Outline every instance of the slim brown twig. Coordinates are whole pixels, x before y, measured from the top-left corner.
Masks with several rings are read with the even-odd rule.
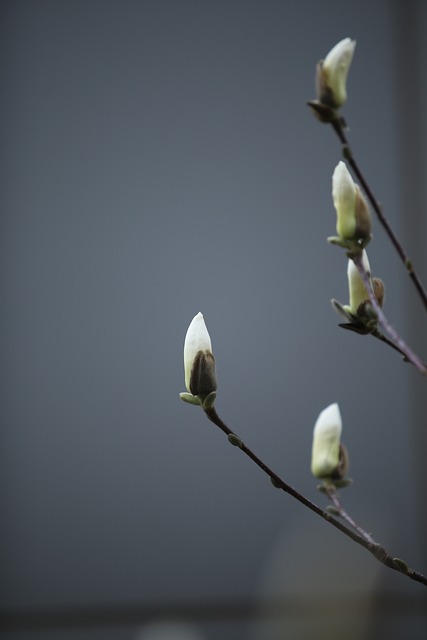
[[[277,474],[271,469],[254,453],[244,443],[220,418],[213,406],[208,408],[204,408],[204,411],[209,420],[224,432],[227,436],[229,441],[232,445],[237,447],[247,456],[268,476],[275,487],[282,490],[290,495],[313,512],[325,520],[352,540],[366,549],[380,562],[386,566],[403,574],[409,578],[422,584],[427,586],[427,577],[420,573],[409,568],[404,561],[393,557],[388,553],[384,547],[365,535],[362,535],[360,531],[351,524],[353,528],[349,528],[330,514],[312,502],[287,483]]]
[[[330,499],[339,516],[344,520],[363,538],[370,544],[376,544],[371,534],[367,532],[359,525],[358,525],[342,506],[337,492],[334,484],[330,483],[326,483],[322,486],[324,490]]]

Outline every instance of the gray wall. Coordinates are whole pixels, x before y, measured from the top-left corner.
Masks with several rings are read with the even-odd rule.
[[[384,344],[340,330],[328,300],[333,297],[347,303],[346,260],[342,251],[325,243],[336,227],[331,198],[331,174],[341,154],[332,130],[314,120],[304,103],[314,95],[314,64],[343,36],[357,39],[345,112],[356,154],[393,224],[427,282],[425,168],[427,83],[425,77],[427,14],[425,3],[357,0],[180,1],[16,0],[0,5],[1,143],[1,393],[0,533],[2,637],[18,640],[172,638],[164,628],[156,634],[140,624],[167,616],[195,624],[176,638],[275,640],[285,638],[425,638],[425,588],[377,564],[371,556],[279,491],[206,420],[200,410],[178,401],[183,387],[182,345],[189,321],[202,310],[212,338],[219,379],[217,409],[225,421],[278,472],[310,498],[325,505],[309,470],[312,428],[319,411],[334,400],[340,403],[354,484],[342,494],[349,511],[390,550],[426,574],[425,383]],[[400,264],[376,221],[369,255],[373,272],[387,282],[386,315],[411,344],[426,355],[425,315]],[[264,615],[259,603],[283,597],[283,606],[273,617]]]

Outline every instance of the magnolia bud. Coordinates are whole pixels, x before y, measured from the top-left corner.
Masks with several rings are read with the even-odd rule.
[[[349,291],[349,305],[344,306],[344,309],[349,311],[352,315],[357,316],[363,307],[360,307],[367,301],[369,301],[369,296],[362,278],[353,260],[349,258],[347,271]],[[363,250],[362,255],[362,264],[369,278],[371,277],[370,270],[370,266],[366,250]]]
[[[313,439],[311,465],[311,471],[314,476],[318,478],[332,478],[341,477],[343,470],[343,458],[345,450],[341,447],[340,442],[342,427],[342,422],[338,404],[334,403],[323,410],[319,415],[314,428]],[[345,464],[346,470],[349,464]]]
[[[319,102],[335,109],[341,107],[345,102],[347,98],[346,85],[348,73],[353,57],[356,41],[346,38],[336,44],[329,52],[325,58],[318,63],[316,76],[317,92]]]
[[[194,396],[204,399],[216,390],[215,360],[213,355],[210,337],[206,327],[202,313],[198,313],[193,319],[188,328],[185,339],[184,348],[184,357],[185,385],[188,391]]]
[[[344,162],[340,161],[334,171],[332,178],[332,196],[337,215],[337,221],[336,228],[339,238],[345,241],[353,241],[359,244],[361,241],[366,243],[371,238],[371,220],[368,205],[359,187],[353,180]]]

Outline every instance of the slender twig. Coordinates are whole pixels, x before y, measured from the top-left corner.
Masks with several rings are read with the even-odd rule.
[[[394,346],[407,360],[413,364],[422,375],[427,375],[427,367],[421,360],[406,344],[386,318],[379,304],[372,288],[370,278],[364,267],[361,252],[349,253],[349,256],[353,261],[362,279],[368,294],[371,305],[377,317],[378,323],[382,330],[390,339]]]
[[[411,579],[427,586],[427,577],[420,573],[409,568],[404,561],[397,558],[393,558],[382,545],[372,540],[369,540],[358,532],[351,529],[335,518],[329,513],[312,502],[287,483],[277,474],[271,469],[254,453],[244,443],[219,417],[214,407],[204,408],[204,411],[209,420],[223,431],[227,436],[230,443],[237,447],[257,465],[270,479],[273,485],[287,493],[297,500],[306,507],[328,522],[333,526],[355,542],[371,552],[374,557],[384,565],[405,575]]]
[[[346,134],[344,130],[343,120],[340,118],[333,118],[331,124],[342,144],[343,155],[353,170],[365,192],[380,222],[385,230],[403,263],[418,292],[418,293],[427,311],[427,293],[422,282],[416,272],[411,261],[407,255],[391,226],[384,214],[380,205],[363,174],[354,156]]]
[[[378,331],[375,329],[372,333],[372,335],[392,348],[402,355],[404,360],[407,361],[407,356],[405,352],[404,352],[395,344],[388,338]]]
[[[326,483],[323,486],[323,487],[338,513],[340,517],[344,519],[359,535],[365,539],[368,543],[375,544],[375,541],[372,536],[356,523],[350,515],[346,511],[342,506],[334,484]]]

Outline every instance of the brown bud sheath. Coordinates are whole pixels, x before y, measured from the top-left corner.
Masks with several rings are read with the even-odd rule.
[[[372,281],[374,294],[377,300],[380,307],[381,308],[382,308],[384,301],[385,291],[385,287],[383,282],[380,278],[374,277]]]
[[[359,186],[356,184],[356,207],[355,211],[356,223],[356,230],[355,235],[358,240],[369,240],[371,237],[371,218],[368,204]]]
[[[346,447],[340,442],[339,451],[339,463],[332,475],[332,479],[338,480],[344,478],[347,474],[350,466],[349,461],[349,456]]]
[[[191,372],[190,383],[190,390],[193,395],[204,398],[217,389],[215,369],[215,359],[211,352],[207,351],[199,351],[195,356]]]

